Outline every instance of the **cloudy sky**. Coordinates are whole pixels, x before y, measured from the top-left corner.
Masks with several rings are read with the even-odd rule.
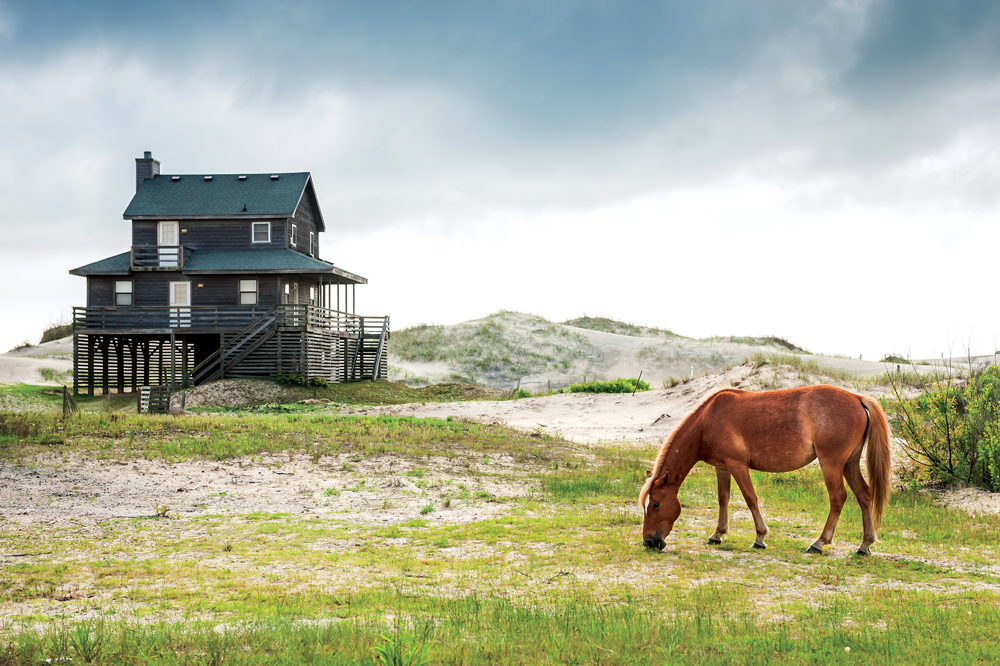
[[[561,1],[259,2],[0,2],[0,348],[36,339],[41,329],[84,302],[84,281],[66,270],[127,249],[130,234],[121,214],[134,191],[134,158],[151,149],[166,173],[312,171],[328,227],[323,257],[370,280],[357,294],[361,312],[392,315],[394,328],[420,323],[452,323],[508,308],[559,320],[588,313],[665,327],[687,335],[778,334],[814,351],[877,358],[890,351],[924,358],[950,351],[992,353],[1000,342],[1000,213],[1000,3],[990,0]]]

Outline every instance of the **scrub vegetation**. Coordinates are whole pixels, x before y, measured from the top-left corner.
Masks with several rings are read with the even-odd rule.
[[[180,418],[87,411],[66,421],[47,413],[5,414],[0,422],[0,472],[28,478],[50,467],[76,469],[105,464],[125,474],[142,465],[254,466],[315,465],[328,480],[312,494],[315,507],[301,512],[199,510],[156,512],[151,502],[145,516],[94,520],[71,516],[47,522],[12,515],[0,522],[0,663],[640,663],[648,661],[734,663],[926,662],[997,662],[1000,651],[995,635],[1000,619],[1000,517],[970,515],[938,505],[933,496],[914,488],[895,492],[871,558],[852,556],[861,531],[860,511],[849,502],[828,555],[804,553],[826,518],[827,500],[818,468],[753,476],[772,535],[767,551],[752,550],[753,526],[745,507],[734,496],[731,531],[721,547],[705,545],[716,519],[715,474],[699,465],[680,492],[684,510],[662,553],[642,549],[636,496],[656,448],[584,447],[547,435],[450,420],[313,413],[296,404],[290,412],[205,414]],[[324,504],[374,486],[385,491],[361,516],[324,511]],[[404,497],[415,507],[410,517],[392,513]],[[365,475],[370,463],[387,460],[398,465]],[[481,489],[482,482],[519,489],[516,494]],[[168,507],[172,486],[154,504]],[[470,511],[461,521],[451,516],[461,505]],[[337,456],[343,465],[322,467],[323,460]],[[441,501],[436,485],[455,489]],[[287,493],[301,493],[289,480]]]
[[[514,312],[502,311],[483,318],[454,326],[422,325],[394,332],[390,349],[393,357],[409,361],[447,363],[453,370],[453,380],[472,383],[485,376],[490,383],[515,382],[526,375],[547,371],[566,371],[575,363],[585,360],[590,355],[590,346],[582,335],[540,317]]]

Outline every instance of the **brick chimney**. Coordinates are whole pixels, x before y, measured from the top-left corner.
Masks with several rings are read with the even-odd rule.
[[[145,151],[142,158],[135,158],[136,166],[136,190],[143,180],[152,178],[160,173],[160,162],[152,157],[151,151]]]

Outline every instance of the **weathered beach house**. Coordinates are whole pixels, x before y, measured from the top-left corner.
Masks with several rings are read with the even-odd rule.
[[[189,386],[224,377],[272,377],[279,374],[319,377],[335,382],[385,377],[389,321],[387,316],[361,316],[356,313],[355,288],[368,280],[319,258],[320,236],[326,229],[310,173],[222,174],[160,174],[160,163],[148,152],[136,160],[136,190],[122,217],[131,222],[132,241],[130,250],[69,271],[87,279],[87,306],[74,308],[74,391],[88,394],[135,391],[145,385]]]

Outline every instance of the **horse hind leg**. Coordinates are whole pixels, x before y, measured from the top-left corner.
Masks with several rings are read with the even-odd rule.
[[[735,479],[750,510],[754,520],[756,535],[753,547],[761,549],[766,548],[764,540],[769,532],[759,508],[758,501],[747,466],[739,463],[726,462],[727,468]]]
[[[861,509],[863,526],[863,540],[857,550],[857,554],[864,555],[870,555],[870,547],[877,539],[871,514],[871,491],[861,472],[859,458],[853,458],[845,465],[845,476],[850,487],[857,499]]]
[[[721,468],[716,468],[719,511],[717,527],[716,531],[708,540],[708,544],[713,545],[717,545],[722,543],[722,538],[728,531],[729,518],[728,515],[728,507],[731,491],[731,475],[729,471]]]
[[[844,484],[844,470],[843,466],[827,463],[825,464],[821,459],[820,463],[829,497],[830,507],[828,517],[820,536],[807,550],[806,552],[823,553],[823,546],[831,543],[847,494]]]

